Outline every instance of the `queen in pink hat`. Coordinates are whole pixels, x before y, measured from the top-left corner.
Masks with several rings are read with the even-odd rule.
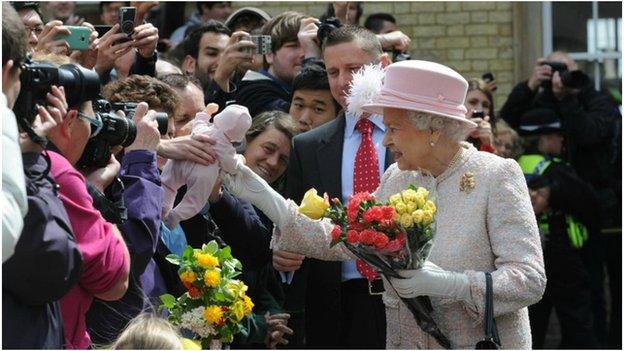
[[[382,115],[386,130],[384,145],[394,153],[396,163],[387,169],[374,196],[383,203],[392,195],[405,189],[410,185],[427,186],[437,199],[436,233],[428,260],[422,269],[401,272],[403,279],[384,280],[387,327],[387,349],[440,349],[434,338],[422,331],[400,297],[430,296],[433,307],[433,318],[444,335],[450,339],[452,348],[473,348],[484,336],[486,272],[491,273],[493,284],[493,314],[503,348],[531,349],[531,335],[527,307],[540,300],[546,284],[542,251],[537,225],[522,172],[516,161],[503,159],[490,153],[478,151],[463,139],[477,126],[465,118],[464,102],[468,84],[462,76],[450,68],[433,62],[412,60],[393,64],[384,69],[369,66],[353,77],[348,110],[365,118],[364,112]],[[235,177],[226,177],[225,183],[234,194],[250,201],[267,215],[277,226],[272,243],[274,249],[285,250],[324,260],[344,260],[353,258],[352,254],[340,244],[330,249],[332,224],[327,220],[313,221],[298,213],[296,203],[283,198],[244,165]]]

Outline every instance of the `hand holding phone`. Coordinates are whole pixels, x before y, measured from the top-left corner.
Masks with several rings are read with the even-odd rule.
[[[57,35],[54,40],[65,40],[68,44],[70,50],[75,50],[84,51],[89,48],[89,38],[91,34],[91,29],[85,26],[65,26],[69,31],[70,33],[66,35]]]

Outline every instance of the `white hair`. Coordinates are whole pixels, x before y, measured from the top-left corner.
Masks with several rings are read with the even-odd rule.
[[[456,142],[460,142],[465,140],[468,132],[468,130],[461,122],[437,115],[423,112],[412,111],[408,111],[408,118],[418,130],[427,130],[440,131],[442,135],[443,135],[450,140]]]

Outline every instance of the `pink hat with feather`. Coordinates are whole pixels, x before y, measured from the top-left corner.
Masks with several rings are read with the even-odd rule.
[[[457,72],[443,65],[433,62],[417,60],[406,60],[389,65],[386,69],[382,87],[378,95],[369,103],[362,106],[362,110],[375,114],[382,114],[384,108],[393,108],[424,112],[448,118],[460,122],[468,129],[476,128],[476,124],[466,118],[466,109],[464,105],[468,84],[466,80]]]

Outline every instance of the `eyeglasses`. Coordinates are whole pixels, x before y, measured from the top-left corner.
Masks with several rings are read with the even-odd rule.
[[[98,117],[91,117],[86,115],[81,112],[78,112],[78,116],[86,121],[90,123],[91,129],[90,138],[92,138],[98,134],[101,130],[103,128],[103,124],[100,118]]]

